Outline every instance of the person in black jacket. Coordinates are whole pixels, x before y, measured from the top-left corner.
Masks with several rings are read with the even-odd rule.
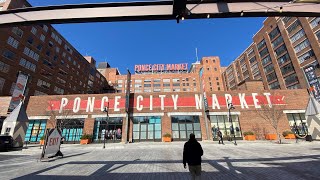
[[[193,180],[197,179],[201,179],[201,157],[203,154],[203,150],[199,142],[195,139],[195,135],[192,133],[191,132],[189,141],[185,143],[183,153],[183,164],[185,169],[186,167],[186,163],[188,163],[189,170]]]

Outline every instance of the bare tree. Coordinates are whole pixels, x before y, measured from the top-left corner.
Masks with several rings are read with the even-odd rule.
[[[51,127],[56,128],[63,129],[64,125],[69,121],[69,117],[71,113],[72,115],[72,110],[69,110],[63,109],[61,113],[59,113],[59,110],[55,110],[53,109],[53,105],[52,101],[49,101],[48,104],[49,108],[49,112],[48,112],[50,116],[51,120],[49,122],[51,126]],[[52,121],[53,120],[55,121]]]
[[[277,137],[277,139],[281,145],[281,135],[279,132],[279,125],[280,121],[284,115],[283,110],[285,110],[285,104],[277,104],[277,100],[273,98],[276,97],[276,94],[272,94],[272,95],[269,102],[266,100],[259,100],[259,101],[261,108],[257,109],[256,108],[256,113],[269,124],[273,127],[276,133]]]

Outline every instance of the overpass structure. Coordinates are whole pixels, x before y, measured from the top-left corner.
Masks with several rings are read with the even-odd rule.
[[[0,11],[0,26],[23,25],[42,23],[58,24],[65,23],[98,22],[131,21],[154,20],[175,20],[179,23],[180,20],[187,19],[212,18],[247,17],[289,16],[312,17],[320,16],[320,0],[296,0],[292,1],[286,0],[257,0],[253,1],[245,0],[174,0],[172,1],[153,1],[131,2],[102,3],[65,5],[38,7],[29,7],[4,11]]]

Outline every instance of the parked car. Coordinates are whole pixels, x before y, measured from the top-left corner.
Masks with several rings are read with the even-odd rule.
[[[12,149],[14,145],[14,141],[12,137],[13,136],[5,135],[0,135],[0,151],[5,151],[10,150]]]

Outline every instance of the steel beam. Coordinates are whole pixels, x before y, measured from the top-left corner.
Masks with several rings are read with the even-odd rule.
[[[23,25],[45,23],[55,24],[68,23],[95,22],[131,21],[152,20],[168,20],[177,19],[177,15],[182,15],[184,19],[214,18],[241,17],[257,17],[280,16],[300,16],[311,17],[320,16],[320,3],[293,3],[286,0],[279,1],[263,0],[250,1],[242,0],[231,0],[223,1],[219,0],[211,1],[192,1],[180,0],[178,5],[174,6],[174,1],[131,2],[121,3],[86,4],[50,6],[42,7],[33,7],[4,11],[0,11],[0,26]]]

